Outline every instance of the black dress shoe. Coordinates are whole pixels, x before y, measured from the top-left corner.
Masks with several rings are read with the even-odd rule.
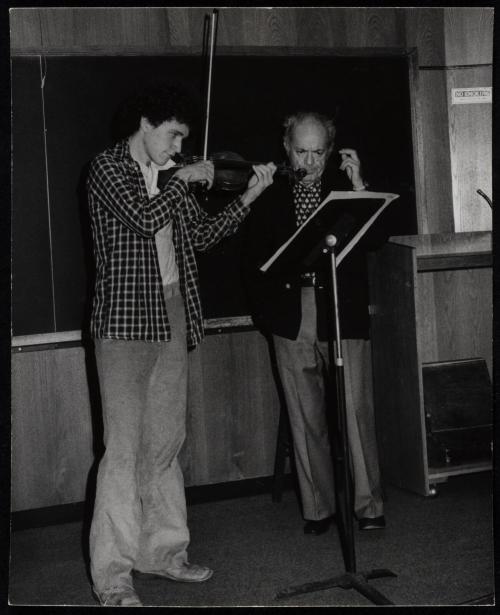
[[[359,530],[367,530],[384,529],[386,524],[385,522],[385,518],[383,515],[378,517],[370,518],[364,517],[359,520]]]
[[[320,520],[309,520],[305,523],[304,528],[304,533],[307,534],[320,535],[324,533],[328,530],[334,519],[334,515]]]

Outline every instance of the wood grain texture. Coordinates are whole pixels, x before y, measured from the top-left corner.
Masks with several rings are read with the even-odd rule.
[[[347,25],[347,9],[337,9],[334,11],[326,9],[313,9],[302,8],[296,10],[297,44],[300,46],[319,47],[323,46],[341,48],[350,46],[350,35]]]
[[[449,135],[448,130],[448,108],[446,94],[446,76],[444,71],[419,71],[419,111],[421,115],[419,121],[424,145],[422,158],[419,162],[425,181],[423,192],[423,200],[418,204],[419,232],[424,233],[436,233],[454,231]]]
[[[276,390],[271,371],[267,347],[263,337],[255,331],[207,337],[201,346],[190,355],[189,417],[187,443],[189,450],[185,457],[186,479],[191,484],[207,484],[270,475],[273,470],[279,406]]]
[[[449,255],[448,261],[453,268],[453,256],[463,269],[427,272],[422,270],[417,276],[416,299],[417,330],[423,362],[441,361],[479,357],[486,359],[491,375],[492,365],[492,272],[491,267],[469,269],[467,263],[475,263],[474,254],[490,254],[492,247],[492,234],[488,231],[425,235],[421,236],[393,237],[390,242],[414,247],[419,271],[422,259],[434,255]]]
[[[477,269],[418,273],[417,312],[420,316],[418,327],[420,344],[423,362],[446,361],[473,358],[485,358],[491,377],[492,373],[492,318],[493,314],[492,295],[492,273],[491,268]]]
[[[404,47],[405,37],[403,15],[398,9],[370,8],[365,9],[355,8],[337,8],[333,9],[325,8],[301,8],[296,11],[297,42],[300,46],[311,47],[317,47],[328,46],[334,48],[367,48]]]
[[[71,348],[37,353],[17,353],[12,356],[12,510],[18,510],[64,504],[84,499],[88,472],[93,462],[93,445],[90,408],[83,348]]]
[[[398,10],[390,8],[358,8],[346,9],[346,27],[348,34],[348,45],[355,47],[403,47],[405,39],[404,31],[401,27]]]
[[[275,9],[257,8],[245,8],[243,9],[230,9],[225,20],[228,35],[233,45],[244,46],[297,46],[296,17],[294,10],[279,8]],[[233,23],[239,24],[233,29]],[[240,16],[237,11],[241,11]]]
[[[272,378],[267,346],[262,336],[254,330],[249,332],[208,336],[200,347],[190,354],[187,431],[187,438],[180,457],[187,486],[209,484],[271,475],[273,471],[279,407],[275,385]],[[100,445],[93,430],[85,352],[81,347],[14,353],[12,357],[12,510],[23,510],[84,501],[88,476],[95,459],[94,452]]]
[[[212,12],[210,10],[199,8],[191,8],[189,9],[173,9],[178,14],[187,11],[189,27],[188,35],[185,40],[180,40],[179,43],[184,48],[191,48],[195,47],[201,49],[203,42],[204,17]],[[168,10],[170,16],[170,9],[166,9]]]
[[[491,64],[493,60],[493,37],[494,11],[493,7],[451,7],[444,10],[444,26],[446,45],[446,62],[447,66],[478,64]]]
[[[372,305],[371,332],[373,350],[377,427],[381,443],[381,461],[384,474],[388,481],[423,494],[429,494],[429,470],[427,461],[421,365],[426,363],[478,358],[485,360],[491,377],[492,373],[492,276],[491,267],[467,269],[467,247],[475,250],[469,254],[487,253],[491,246],[491,233],[462,233],[454,234],[395,238],[381,250],[370,256],[370,301]],[[433,254],[447,254],[448,264],[455,258],[464,268],[435,271],[419,271],[419,262]],[[418,444],[412,455],[413,465],[405,462],[404,453],[401,449],[401,442]],[[399,421],[397,411],[403,413],[405,420]]]
[[[212,12],[207,8],[63,8],[13,9],[10,14],[11,32],[11,50],[15,53],[26,52],[67,53],[162,53],[168,47],[201,47],[202,41],[204,17]],[[404,9],[385,8],[265,8],[226,7],[219,10],[218,44],[222,46],[296,46],[313,47],[322,46],[364,48],[404,47],[406,43]]]
[[[35,47],[38,53],[85,54],[98,54],[143,53],[147,50],[151,54],[164,52],[171,44],[169,32],[169,13],[164,8],[150,8],[146,10],[139,8],[120,9],[106,8],[62,8],[18,9],[11,11],[10,19],[11,25],[11,48],[13,52]],[[192,44],[191,37],[183,43]]]
[[[438,342],[439,332],[437,328],[435,291],[434,286],[435,276],[431,273],[419,273],[417,277],[414,293],[416,306],[415,311],[417,334],[421,362],[429,362],[434,360],[439,355]]]
[[[432,66],[442,66],[445,62],[444,18],[444,8],[410,8],[404,10],[406,34],[406,47],[416,47],[418,50],[418,65],[421,67]]]
[[[26,8],[10,8],[9,13],[10,37],[10,45],[12,53],[31,49],[40,51],[42,47],[41,33],[39,13],[36,9]]]
[[[423,98],[420,92],[421,86],[418,64],[418,52],[414,47],[408,55],[409,79],[409,87],[412,131],[412,143],[414,166],[415,192],[416,206],[417,230],[420,233],[424,233],[428,230],[426,203],[425,144],[426,146],[423,120],[425,107],[423,103]]]
[[[425,427],[423,423],[422,382],[417,334],[414,289],[416,282],[414,250],[407,247],[389,244],[369,257],[370,302],[372,306],[371,325],[375,410],[380,462],[383,480],[400,487],[410,489],[423,495],[427,494]]]
[[[491,252],[492,248],[492,233],[488,231],[480,231],[476,232],[450,233],[427,234],[423,235],[397,236],[389,238],[391,242],[414,247],[418,256],[449,254],[459,254],[471,252]]]
[[[472,254],[444,255],[419,257],[418,262],[418,272],[444,270],[469,269],[484,268],[491,267],[493,263],[493,258],[491,253],[476,253]]]
[[[177,9],[171,8],[166,14],[169,36],[170,45],[177,47],[190,46],[192,42],[192,36],[190,27],[192,19],[192,9]],[[198,44],[201,46],[202,42],[201,38]],[[203,16],[201,19],[203,25]]]
[[[455,227],[456,232],[488,230],[492,228],[492,210],[483,198],[475,192],[479,188],[492,199],[492,103],[477,104],[449,104],[449,124],[451,169]],[[452,88],[492,86],[492,67],[479,67],[477,68],[458,69],[447,72],[447,90],[450,101]]]

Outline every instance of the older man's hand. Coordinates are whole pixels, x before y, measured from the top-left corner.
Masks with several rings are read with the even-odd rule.
[[[342,160],[340,167],[341,170],[346,172],[349,179],[352,183],[354,190],[361,190],[365,189],[365,184],[362,177],[361,170],[361,163],[357,154],[356,150],[348,148],[344,148],[339,150]]]

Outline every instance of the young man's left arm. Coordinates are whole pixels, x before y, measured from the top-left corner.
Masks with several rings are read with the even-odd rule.
[[[273,181],[273,177],[276,167],[272,162],[265,165],[255,165],[253,174],[244,193],[231,201],[220,213],[210,216],[202,210],[193,195],[188,195],[186,215],[189,230],[195,249],[199,251],[206,251],[222,239],[236,232],[240,224],[250,211],[250,206]]]

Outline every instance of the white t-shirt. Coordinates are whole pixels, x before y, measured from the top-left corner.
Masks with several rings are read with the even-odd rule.
[[[155,240],[163,286],[177,282],[179,279],[179,274],[175,256],[175,250],[173,240],[172,222],[170,221],[167,225],[158,231],[155,236]],[[139,162],[140,167],[144,177],[150,198],[161,192],[157,186],[158,170],[167,169],[176,165],[173,161],[169,160],[165,165],[159,166],[152,162],[148,165]]]

